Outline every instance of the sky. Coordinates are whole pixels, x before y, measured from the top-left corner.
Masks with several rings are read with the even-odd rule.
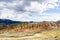
[[[18,21],[33,21],[37,22],[42,21],[55,21],[60,20],[60,0],[0,0],[0,19],[8,19]]]

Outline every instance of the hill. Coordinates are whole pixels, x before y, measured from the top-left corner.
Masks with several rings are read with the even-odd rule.
[[[30,29],[35,30],[42,30],[40,29],[45,30],[50,30],[55,28],[60,27],[60,23],[58,21],[54,22],[43,21],[41,22],[24,22],[14,21],[6,19],[2,19],[4,20],[0,19],[0,30],[5,29],[12,29],[20,31],[23,30],[32,30]]]
[[[0,24],[12,24],[19,23],[19,21],[15,21],[8,19],[0,19]]]

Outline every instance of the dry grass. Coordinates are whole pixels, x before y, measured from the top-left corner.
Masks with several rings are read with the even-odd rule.
[[[0,40],[60,40],[60,28],[57,29],[49,30],[41,32],[39,31],[37,32],[36,30],[32,31],[28,32],[30,31],[23,31],[16,33],[8,33],[0,34]]]
[[[12,24],[14,25],[9,25],[9,28],[8,28],[1,30],[0,31],[0,40],[60,40],[60,27],[57,26],[56,23],[43,22],[41,23],[35,23],[31,24],[31,23],[26,24],[28,23],[22,24],[24,23],[20,24],[14,24],[16,25]]]

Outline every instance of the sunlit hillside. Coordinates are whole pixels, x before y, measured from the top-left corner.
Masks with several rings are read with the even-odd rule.
[[[24,22],[12,24],[9,25],[5,24],[0,24],[0,39],[1,37],[5,38],[15,38],[17,40],[17,39],[22,40],[56,40],[54,39],[60,40],[60,22],[59,21],[53,22],[44,21],[42,22],[31,22],[33,23],[29,22]],[[11,39],[11,40],[12,40],[13,39]]]

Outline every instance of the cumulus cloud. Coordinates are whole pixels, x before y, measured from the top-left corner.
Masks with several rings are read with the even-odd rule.
[[[9,19],[23,21],[38,21],[47,20],[51,20],[60,19],[59,16],[60,14],[59,14],[55,16],[51,14],[47,15],[49,13],[46,14],[42,13],[48,9],[54,9],[58,7],[60,5],[57,4],[58,0],[0,0],[0,18],[3,19],[1,18],[5,19]],[[42,14],[42,15],[41,16],[41,14]]]
[[[31,2],[31,6],[25,8],[26,10],[31,11],[40,12],[40,13],[50,8],[55,8],[60,5],[56,4],[56,2],[59,0],[46,0],[41,3],[37,2]]]

